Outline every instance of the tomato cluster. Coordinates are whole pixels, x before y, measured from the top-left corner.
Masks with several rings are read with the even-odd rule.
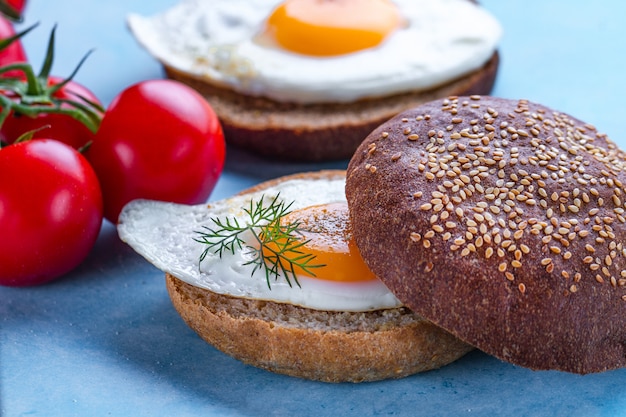
[[[38,284],[56,279],[76,267],[89,253],[98,236],[103,218],[115,223],[123,206],[132,199],[145,198],[192,204],[206,201],[220,176],[225,158],[225,143],[220,123],[207,101],[194,90],[178,82],[163,79],[142,81],[122,91],[105,110],[92,92],[71,80],[49,75],[43,71],[36,78],[30,72],[25,53],[19,39],[0,51],[0,100],[4,120],[0,114],[0,256],[0,285],[22,286]],[[32,89],[49,97],[49,101],[22,106],[19,91]],[[14,32],[9,21],[0,19],[0,40],[13,36]],[[80,110],[85,108],[89,109],[86,117]],[[27,63],[15,68],[15,63]],[[22,90],[11,87],[20,84]]]

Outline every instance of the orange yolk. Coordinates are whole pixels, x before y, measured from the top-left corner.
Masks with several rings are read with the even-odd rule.
[[[350,53],[373,47],[379,44],[391,33],[400,26],[402,20],[396,7],[390,0],[286,0],[277,7],[267,20],[266,33],[282,47],[290,51],[306,55],[319,56],[330,56]]]
[[[313,264],[324,264],[324,267],[311,269],[312,274],[297,268],[295,273],[324,280],[348,282],[367,281],[377,279],[365,264],[352,238],[347,203],[333,203],[308,207],[294,211],[283,217],[282,224],[299,222],[297,237],[301,242],[309,241],[299,248],[302,253],[314,255]],[[298,255],[290,255],[294,257]]]

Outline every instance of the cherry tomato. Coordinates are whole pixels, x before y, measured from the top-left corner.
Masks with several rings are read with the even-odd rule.
[[[81,122],[66,114],[43,113],[33,118],[14,112],[5,121],[0,130],[0,138],[7,143],[12,143],[25,132],[36,130],[32,138],[46,138],[59,140],[75,148],[79,149],[94,139],[95,135]],[[85,87],[78,83],[71,81],[55,93],[53,97],[60,99],[68,99],[79,101],[81,96],[95,103],[100,104],[97,97]],[[62,78],[51,75],[48,79],[48,86],[56,85],[62,82]],[[69,108],[69,104],[63,104],[62,107]],[[44,126],[50,126],[43,129],[39,129]]]
[[[21,41],[18,39],[13,42],[8,46],[0,51],[0,66],[3,66],[15,63],[23,62],[27,62],[27,57]],[[0,39],[7,39],[16,34],[14,27],[11,21],[0,15]],[[21,75],[21,71],[10,71],[1,75],[6,76],[17,76]]]
[[[23,286],[45,283],[59,277],[76,267],[87,255],[96,240],[102,221],[102,196],[96,175],[86,159],[74,149],[58,141],[43,139],[22,142],[0,149],[0,178],[4,179],[0,184],[0,285]]]
[[[225,157],[225,143],[221,126],[214,111],[205,99],[193,89],[179,82],[164,79],[143,81],[126,89],[114,98],[106,111],[93,143],[86,153],[100,180],[103,192],[105,218],[115,223],[123,206],[133,199],[144,198],[187,204],[205,203],[211,193],[222,171]]]
[[[26,6],[27,1],[25,0],[6,0],[6,1],[10,6],[21,14],[22,14]]]

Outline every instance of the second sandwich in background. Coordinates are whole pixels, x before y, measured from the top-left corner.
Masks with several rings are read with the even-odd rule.
[[[228,0],[205,2],[186,0],[161,14],[147,18],[131,14],[128,24],[140,44],[162,63],[168,76],[187,83],[202,93],[209,101],[222,121],[227,142],[258,155],[292,161],[302,160],[315,161],[349,158],[363,138],[375,127],[399,112],[431,100],[451,95],[488,94],[493,87],[499,63],[497,48],[501,35],[501,27],[494,17],[474,2],[467,0],[355,0],[348,1],[276,0]]]

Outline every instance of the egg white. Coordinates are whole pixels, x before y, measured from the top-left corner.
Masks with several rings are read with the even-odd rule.
[[[253,265],[244,265],[251,257],[245,250],[237,250],[234,254],[224,253],[221,258],[216,254],[210,254],[199,264],[200,256],[206,246],[194,240],[203,226],[213,227],[212,218],[234,217],[244,224],[248,216],[242,210],[261,198],[271,199],[276,196],[288,203],[293,202],[292,210],[319,204],[345,201],[345,181],[341,179],[327,180],[294,179],[259,192],[243,196],[236,196],[208,204],[194,205],[184,205],[146,200],[137,200],[130,203],[124,208],[119,218],[118,231],[120,238],[158,268],[175,276],[192,285],[218,293],[234,296],[294,304],[309,308],[331,311],[365,311],[398,307],[400,303],[381,281],[340,283],[298,275],[300,286],[294,285],[290,287],[283,276],[271,282],[271,290],[267,284],[264,272],[260,269],[253,274]],[[316,275],[322,276],[324,267],[316,271]]]
[[[279,4],[281,0],[185,0],[166,11],[150,18],[133,14],[128,17],[129,27],[139,43],[161,62],[179,70],[227,87],[244,94],[264,96],[275,100],[305,103],[328,102],[349,102],[368,97],[379,97],[410,91],[426,90],[450,81],[482,67],[493,54],[501,36],[501,27],[495,18],[485,10],[467,0],[394,0],[408,24],[395,32],[377,47],[345,55],[324,58],[307,56],[264,46],[255,40],[272,10]]]

